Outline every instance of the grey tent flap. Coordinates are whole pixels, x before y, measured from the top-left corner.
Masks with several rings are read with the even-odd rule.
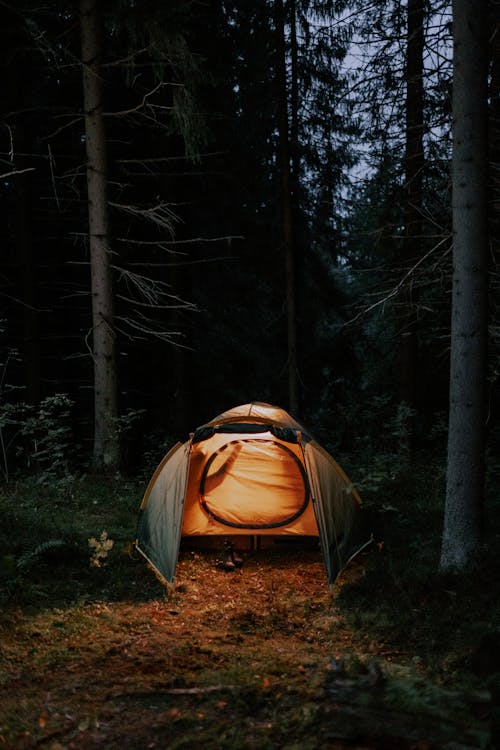
[[[179,549],[184,505],[184,498],[188,472],[190,443],[175,445],[165,457],[152,478],[143,500],[138,526],[136,546],[163,580],[173,584]]]
[[[305,448],[305,457],[309,480],[314,500],[314,504],[325,565],[329,584],[333,583],[349,557],[350,539],[354,522],[354,517],[359,504],[350,490],[349,485],[340,469],[329,454],[325,453],[316,443],[308,443]]]

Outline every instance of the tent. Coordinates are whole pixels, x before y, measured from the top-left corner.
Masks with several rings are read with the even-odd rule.
[[[330,586],[353,555],[370,542],[362,533],[359,521],[361,503],[358,493],[336,461],[309,434],[297,421],[281,408],[262,403],[252,403],[230,409],[196,430],[186,442],[175,444],[165,456],[152,476],[141,504],[135,545],[163,583],[170,584],[174,581],[181,537],[227,536],[240,535],[262,536],[301,535],[318,537]]]

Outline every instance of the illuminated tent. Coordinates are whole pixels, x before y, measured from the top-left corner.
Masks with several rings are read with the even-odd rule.
[[[257,536],[318,536],[329,583],[333,584],[339,572],[368,541],[360,535],[359,515],[361,504],[358,494],[339,465],[290,415],[280,408],[261,403],[252,403],[233,408],[197,429],[186,443],[177,443],[164,457],[151,479],[141,504],[135,545],[164,583],[173,583],[175,575],[181,537],[252,535]]]

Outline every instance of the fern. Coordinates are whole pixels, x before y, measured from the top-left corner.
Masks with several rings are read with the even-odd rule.
[[[20,573],[26,572],[32,569],[34,565],[51,553],[55,550],[60,550],[68,547],[67,542],[61,539],[52,539],[39,544],[34,550],[27,552],[20,556],[17,562],[17,568]]]

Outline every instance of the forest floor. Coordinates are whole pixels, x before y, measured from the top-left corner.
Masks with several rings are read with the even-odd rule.
[[[216,551],[181,550],[176,587],[169,595],[126,541],[133,538],[135,514],[129,519],[131,501],[116,502],[121,490],[115,487],[104,507],[104,490],[88,513],[88,499],[74,496],[72,509],[64,499],[50,503],[39,495],[34,521],[32,493],[28,498],[20,489],[0,496],[5,538],[16,533],[30,553],[9,549],[4,538],[0,563],[0,749],[46,748],[50,750],[109,748],[131,749],[164,748],[324,750],[458,750],[495,747],[491,726],[497,710],[490,684],[474,678],[465,682],[459,667],[472,641],[460,639],[447,652],[436,632],[430,645],[427,631],[408,630],[406,625],[373,627],[359,609],[368,606],[366,598],[381,551],[376,548],[356,561],[344,573],[330,594],[319,549],[285,548],[245,552],[242,569],[226,572],[215,567]],[[81,542],[93,528],[96,537],[104,527],[114,543],[95,568],[89,564],[92,548],[85,550]],[[409,608],[404,593],[388,586],[386,595],[393,610]],[[430,590],[420,588],[408,615],[417,622]],[[445,587],[434,593],[441,611],[458,596]],[[50,541],[49,523],[72,544]],[[62,529],[64,518],[71,528]],[[448,608],[449,619],[457,614]]]

